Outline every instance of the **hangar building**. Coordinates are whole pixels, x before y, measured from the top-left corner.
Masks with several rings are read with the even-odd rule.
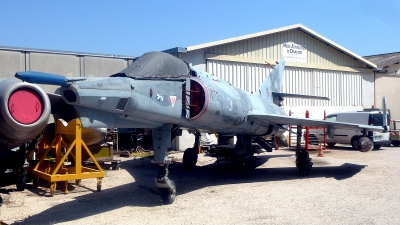
[[[371,107],[374,103],[374,70],[377,66],[369,61],[300,24],[266,31],[183,48],[173,48],[166,51],[189,63],[221,78],[240,88],[250,92],[255,92],[270,72],[270,68],[267,63],[273,64],[281,58],[285,58],[286,66],[282,92],[329,97],[331,101],[298,99],[285,99],[283,108],[288,114],[290,110],[292,115],[304,117],[306,109],[310,111],[310,117],[322,119],[324,109],[328,113],[340,111],[360,110],[364,107]]]

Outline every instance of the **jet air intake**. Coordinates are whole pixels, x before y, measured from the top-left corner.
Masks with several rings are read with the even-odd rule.
[[[74,103],[77,101],[77,97],[75,92],[69,89],[67,89],[63,91],[63,96],[67,102]]]

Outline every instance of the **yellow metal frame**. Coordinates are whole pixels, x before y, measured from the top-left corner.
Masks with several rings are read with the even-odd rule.
[[[41,178],[51,182],[50,191],[51,195],[54,195],[56,187],[56,182],[61,181],[65,181],[66,188],[65,192],[68,193],[67,187],[68,185],[68,180],[75,180],[78,185],[81,179],[98,178],[97,189],[99,192],[101,189],[102,178],[104,178],[105,173],[82,139],[82,125],[80,119],[76,119],[70,121],[66,128],[61,121],[57,119],[55,126],[55,137],[50,145],[45,146],[43,138],[41,143],[39,146],[39,151],[41,155],[39,161],[33,170],[33,174],[37,179]],[[96,168],[90,168],[82,166],[82,146],[94,163]],[[75,135],[75,139],[69,147],[62,139],[62,134]],[[55,164],[50,164],[45,162],[49,152],[55,148]],[[70,154],[75,161],[74,166],[65,167],[64,162]],[[68,149],[62,157],[61,153],[62,146]]]

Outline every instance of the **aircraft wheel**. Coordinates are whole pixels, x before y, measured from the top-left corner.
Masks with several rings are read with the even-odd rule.
[[[356,144],[355,142],[356,148],[356,149],[360,151],[361,152],[367,152],[371,150],[372,150],[373,146],[373,142],[367,137],[360,137],[359,139],[358,137]]]
[[[53,197],[55,195],[56,189],[56,183],[54,182],[55,183],[51,183],[50,188],[50,195]]]
[[[198,155],[197,151],[199,151],[195,148],[189,148],[185,150],[183,157],[183,167],[185,171],[189,171],[194,169],[198,159]]]
[[[174,201],[176,197],[176,187],[174,181],[170,180],[170,188],[161,188],[159,189],[161,194],[161,196],[163,203],[167,205],[168,204],[172,204]]]
[[[81,183],[81,179],[77,179],[76,181],[75,179],[75,184],[78,185],[82,184]]]
[[[308,151],[302,150],[296,157],[296,166],[299,170],[300,177],[301,176],[306,176],[309,174],[313,164],[312,161],[312,160],[309,156],[309,155]]]
[[[26,171],[24,168],[23,171],[19,176],[17,180],[17,191],[24,191],[26,187]]]

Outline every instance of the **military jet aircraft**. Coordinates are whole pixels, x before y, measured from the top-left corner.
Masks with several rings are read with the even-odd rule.
[[[161,52],[149,52],[136,59],[131,65],[119,73],[106,77],[68,77],[52,74],[30,71],[16,73],[16,77],[24,82],[13,79],[8,80],[2,87],[9,87],[2,93],[1,122],[2,126],[0,140],[2,149],[8,149],[27,142],[38,134],[46,125],[50,113],[67,121],[72,118],[80,118],[84,129],[117,128],[151,128],[153,137],[154,163],[159,165],[158,175],[155,179],[156,186],[160,190],[162,201],[166,204],[172,204],[176,196],[176,185],[168,176],[168,166],[172,163],[167,154],[173,137],[177,135],[177,129],[182,128],[194,132],[196,137],[194,147],[186,150],[183,159],[183,164],[187,169],[196,165],[200,132],[214,132],[220,136],[229,135],[236,135],[237,139],[234,156],[251,162],[253,156],[252,139],[262,136],[273,136],[280,135],[287,130],[287,125],[297,125],[297,137],[296,164],[301,174],[307,174],[312,165],[308,152],[300,148],[301,126],[323,126],[328,128],[328,135],[332,135],[335,128],[363,130],[365,138],[361,138],[358,147],[360,151],[371,150],[372,143],[366,131],[383,131],[380,127],[302,118],[288,117],[278,104],[285,97],[320,98],[315,96],[296,95],[280,92],[285,64],[283,59],[276,63],[269,76],[254,94],[246,92],[215,76],[199,69],[169,54]],[[28,83],[55,85],[60,86],[55,94],[46,94],[36,86]],[[27,98],[30,106],[24,105]],[[268,144],[262,147],[268,148]]]

